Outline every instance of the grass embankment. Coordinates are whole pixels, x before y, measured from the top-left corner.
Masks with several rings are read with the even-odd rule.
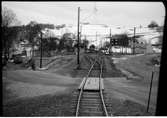
[[[159,72],[159,68],[154,66],[153,61],[151,61],[159,56],[159,54],[150,54],[146,55],[143,55],[135,57],[132,57],[125,60],[120,60],[119,63],[114,64],[119,68],[122,68],[134,74],[135,75],[139,76],[143,82],[150,82],[152,71],[155,70],[154,79],[154,81],[157,81],[158,80]]]
[[[124,103],[128,100],[129,100],[133,103],[132,105],[130,102],[130,107],[128,102],[128,107],[125,105],[118,105],[119,103],[115,102],[115,107],[113,106],[113,111],[115,115],[154,115],[156,106],[156,102],[157,94],[159,69],[158,67],[155,68],[156,72],[155,72],[153,80],[153,84],[152,88],[151,95],[149,114],[146,113],[146,109],[148,100],[149,90],[151,78],[152,71],[154,66],[154,62],[155,58],[159,58],[157,54],[147,54],[149,55],[132,56],[128,56],[127,59],[118,59],[118,62],[114,65],[118,68],[122,68],[127,71],[137,76],[139,76],[140,79],[130,78],[132,79],[114,78],[105,78],[106,81],[104,81],[106,90],[112,97],[112,103],[114,99],[120,100],[119,99]],[[133,104],[134,104],[136,104],[138,107],[135,112],[134,111]],[[134,114],[128,113],[127,111],[133,111],[132,113],[136,113]],[[121,106],[119,107],[116,106]],[[123,113],[122,111],[123,109]]]
[[[62,60],[62,62],[70,59],[74,59],[72,58],[76,55],[56,55],[58,56],[50,57],[42,57],[42,67],[46,67],[46,66],[50,65],[57,60],[60,59]],[[40,57],[35,57],[35,63],[38,68],[40,65]]]
[[[8,67],[6,72],[3,73],[6,77],[3,81],[3,116],[70,116],[74,115],[69,107],[71,104],[72,98],[71,94],[73,90],[75,90],[78,86],[81,80],[63,76],[48,72],[47,71],[55,70],[56,69],[61,70],[66,65],[70,64],[72,59],[75,57],[69,55],[68,56],[64,56],[57,59],[52,62],[53,61],[50,61],[51,65],[51,70],[44,71],[33,71],[25,69],[26,70],[22,70],[21,65],[12,64]],[[75,65],[71,65],[72,68]],[[65,71],[62,72],[65,73]],[[17,67],[14,66],[19,66]]]
[[[125,76],[120,70],[116,68],[117,67],[113,64],[113,60],[108,56],[107,55],[104,59],[104,63],[105,61],[103,68],[104,66],[104,71],[103,69],[104,72],[103,77],[121,77]]]
[[[79,83],[80,83],[80,80],[62,76],[54,74],[36,71],[22,70],[18,70],[16,71],[12,71],[8,72],[8,74],[7,78],[3,80],[3,116],[69,116],[73,115],[70,108],[69,107],[72,98],[71,94],[73,90],[77,88]]]
[[[46,95],[37,97],[21,99],[14,101],[11,102],[7,104],[3,107],[3,116],[30,116],[28,117],[33,116],[71,116],[73,115],[69,109],[70,102],[71,100],[71,96],[69,94],[65,94],[63,95]]]
[[[49,62],[53,60],[51,57],[43,57],[42,60],[42,66],[46,66]],[[38,68],[40,65],[40,57],[36,57],[35,60],[35,64]]]

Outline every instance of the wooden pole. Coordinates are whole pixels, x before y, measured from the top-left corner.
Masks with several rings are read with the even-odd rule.
[[[97,47],[97,31],[96,33],[96,49]]]
[[[136,27],[134,27],[134,33],[133,46],[133,54],[135,54],[135,39]]]
[[[82,39],[82,25],[80,25],[80,42]]]
[[[102,48],[102,39],[101,37],[100,41],[101,45],[100,43],[100,48]]]
[[[78,39],[78,43],[77,48],[78,48],[77,52],[78,54],[77,55],[77,59],[78,69],[80,65],[79,55],[80,56],[79,54],[80,52],[80,44],[79,46],[80,42],[80,39],[79,41],[80,37],[79,33],[80,19],[80,7],[78,7],[78,34],[77,35]]]
[[[111,39],[112,41],[111,36],[111,27],[110,29],[110,44],[109,53],[111,51],[112,53],[112,48]]]
[[[86,53],[87,50],[86,39],[86,34],[84,40],[85,40],[85,44],[84,47]]]
[[[40,48],[40,68],[42,68],[42,33],[41,31],[41,35]]]
[[[147,107],[147,113],[149,109],[150,100],[151,96],[152,84],[154,73],[154,71],[152,71],[151,81],[150,86],[149,95]]]

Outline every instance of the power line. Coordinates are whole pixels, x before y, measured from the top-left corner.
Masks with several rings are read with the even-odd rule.
[[[96,17],[97,11],[98,11],[96,5],[96,1],[94,7],[93,12],[91,12],[91,14],[82,20],[81,21],[83,22],[87,19],[93,16],[94,14],[96,18],[98,17]],[[94,20],[95,20],[95,19],[94,18]]]
[[[84,20],[80,20],[83,22],[94,14],[93,13],[92,11],[91,14],[83,19]]]

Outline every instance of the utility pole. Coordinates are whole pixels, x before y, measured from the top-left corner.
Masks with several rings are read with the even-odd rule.
[[[100,40],[100,48],[102,48],[102,37]]]
[[[42,68],[42,33],[41,31],[41,35],[40,46],[40,68]]]
[[[109,53],[111,49],[112,51],[112,44],[110,43],[112,43],[111,39],[112,41],[111,36],[111,27],[110,30],[110,36],[109,34],[110,38],[110,42]]]
[[[80,25],[80,33],[79,31],[80,37],[80,42],[82,39],[81,40],[82,34],[82,25]]]
[[[134,33],[133,46],[133,54],[135,54],[135,39],[136,27],[134,27]]]
[[[78,67],[77,67],[79,70],[80,66],[79,54],[80,52],[80,39],[79,41],[80,37],[79,33],[80,19],[80,7],[78,7],[78,30],[77,35],[78,39],[78,43],[77,48],[78,46],[77,55],[77,61]]]
[[[97,45],[97,31],[96,33],[96,47]]]
[[[85,44],[84,47],[86,53],[87,50],[86,39],[86,34],[84,40],[85,40]]]
[[[147,113],[149,111],[149,107],[151,95],[152,84],[154,75],[154,71],[153,69],[152,73],[150,85],[149,96],[147,106]]]

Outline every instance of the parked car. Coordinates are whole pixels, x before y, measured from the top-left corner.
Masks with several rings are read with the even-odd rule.
[[[2,57],[2,66],[6,66],[7,62],[7,59],[6,61],[4,54]]]
[[[22,54],[15,54],[17,55],[13,55],[13,61],[16,65],[17,64],[23,63],[26,58],[26,55]]]

